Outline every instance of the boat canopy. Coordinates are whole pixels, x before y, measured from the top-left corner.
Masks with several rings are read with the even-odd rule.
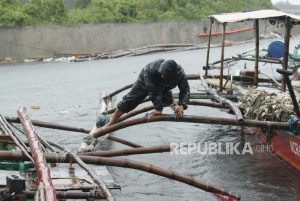
[[[300,24],[300,16],[287,13],[275,10],[259,10],[255,11],[251,11],[239,12],[229,13],[210,15],[209,18],[215,20],[219,23],[226,23],[239,22],[251,20],[260,19],[272,19],[276,21],[283,22],[285,22],[286,18],[290,18],[292,24]]]

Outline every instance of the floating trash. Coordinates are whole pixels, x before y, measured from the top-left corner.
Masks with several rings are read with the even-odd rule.
[[[31,107],[31,108],[36,110],[41,108],[40,107],[40,106],[36,104],[33,104]]]
[[[10,63],[14,60],[10,57],[7,57],[4,59],[5,63]]]

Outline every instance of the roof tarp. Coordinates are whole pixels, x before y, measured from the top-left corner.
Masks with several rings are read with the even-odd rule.
[[[227,13],[214,15],[208,16],[211,18],[216,20],[217,22],[222,23],[239,22],[248,20],[261,19],[275,18],[279,18],[284,17],[282,18],[288,17],[292,18],[292,22],[298,24],[300,24],[300,16],[298,15],[294,15],[275,10],[260,10],[256,11],[243,12]]]

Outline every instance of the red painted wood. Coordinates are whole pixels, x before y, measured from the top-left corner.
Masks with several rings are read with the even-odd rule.
[[[36,132],[27,114],[26,113],[26,109],[25,107],[21,107],[18,111],[18,115],[28,140],[31,151],[32,157],[34,161],[38,176],[39,182],[40,184],[41,182],[43,187],[44,193],[45,201],[56,201],[56,194],[52,181],[49,168],[48,167],[45,156],[42,150],[41,145],[37,137]]]
[[[225,32],[225,35],[227,35],[235,33],[243,32],[247,31],[252,30],[255,28],[253,27],[244,27],[246,28],[242,28],[230,30]],[[211,36],[217,36],[222,35],[222,32],[213,32],[212,31]],[[197,35],[199,37],[204,37],[209,36],[209,33],[202,33]]]
[[[215,197],[220,201],[239,201],[235,199],[234,198],[225,196],[218,194],[214,194]]]
[[[295,168],[299,171],[300,171],[300,139],[297,137],[293,135],[288,133],[289,132],[282,130],[278,130],[280,131],[276,131],[276,136],[273,137],[270,142],[270,147],[273,154],[274,154],[281,159],[291,166]],[[252,128],[253,133],[264,143],[266,142],[266,133],[264,132],[259,132],[259,128]]]

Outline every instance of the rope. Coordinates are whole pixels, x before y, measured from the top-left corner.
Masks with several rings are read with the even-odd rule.
[[[19,139],[16,135],[13,129],[3,116],[0,113],[0,127],[3,132],[9,135],[17,146],[19,147],[26,157],[28,157],[34,164],[34,161],[32,157],[30,156],[28,148],[24,143],[24,142]]]

